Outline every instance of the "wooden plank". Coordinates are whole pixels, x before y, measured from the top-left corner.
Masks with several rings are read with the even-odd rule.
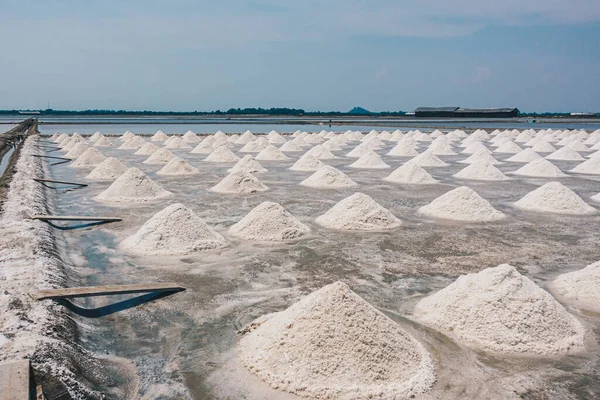
[[[112,217],[104,217],[82,216],[64,216],[42,215],[34,215],[30,218],[45,221],[54,221],[52,220],[61,221],[94,221],[115,222],[122,221],[122,218]]]
[[[71,185],[80,186],[88,186],[88,184],[86,184],[74,182],[63,181],[50,179],[38,178],[31,178],[35,181],[40,182],[47,182],[54,183]]]
[[[31,156],[43,158],[56,159],[70,161],[72,161],[72,159],[63,157],[58,157],[43,155],[34,154]]]
[[[162,283],[140,284],[110,285],[86,287],[79,287],[41,290],[31,296],[34,300],[51,299],[57,299],[81,297],[102,296],[108,295],[141,293],[152,292],[176,292],[185,290],[185,288],[175,283],[163,282]]]
[[[13,361],[0,364],[0,400],[30,400],[31,391],[30,376],[30,365],[29,360],[20,360],[18,361]]]

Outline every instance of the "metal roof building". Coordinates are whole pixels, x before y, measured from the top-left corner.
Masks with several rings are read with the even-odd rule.
[[[520,111],[516,108],[486,108],[480,109],[453,107],[420,107],[415,110],[415,117],[428,118],[444,117],[459,118],[511,118],[518,117]]]

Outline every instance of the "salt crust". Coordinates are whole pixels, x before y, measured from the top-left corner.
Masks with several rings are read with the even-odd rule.
[[[291,240],[298,239],[306,235],[310,232],[310,228],[302,223],[288,212],[280,205],[276,203],[267,201],[260,204],[252,210],[237,223],[231,226],[228,232],[231,236],[239,237],[247,240],[265,242],[281,242]]]
[[[333,189],[357,186],[355,182],[350,179],[347,175],[335,168],[327,165],[324,165],[307,178],[300,183],[300,185],[320,189]]]
[[[263,173],[269,171],[264,167],[250,155],[246,155],[231,168],[227,172],[239,172],[244,171],[248,173]]]
[[[325,213],[317,218],[316,222],[320,225],[330,229],[354,231],[380,231],[394,229],[401,225],[401,221],[397,218],[388,210],[380,205],[369,196],[362,193],[355,193],[339,202]]]
[[[560,275],[549,284],[550,291],[560,300],[576,307],[600,313],[600,261],[587,266],[583,269],[567,273]]]
[[[382,180],[396,183],[413,184],[433,184],[438,182],[437,180],[418,164],[409,161],[404,164],[395,170],[387,177]]]
[[[550,294],[539,287],[533,281],[520,274],[512,265],[504,264],[497,267],[484,269],[478,273],[460,276],[457,280],[445,288],[421,300],[415,307],[414,316],[417,320],[471,347],[497,353],[550,355],[570,353],[582,350],[584,346],[585,329],[579,321],[565,310]]]
[[[597,213],[597,210],[589,205],[574,192],[558,182],[549,182],[529,193],[519,200],[514,203],[515,207],[522,209],[531,211],[578,215],[585,215]]]
[[[462,186],[452,190],[437,198],[427,205],[422,207],[418,210],[419,214],[442,219],[455,220],[469,222],[482,222],[497,221],[506,217],[503,213],[493,208],[489,202],[481,197],[474,191],[466,186]]]
[[[412,398],[426,393],[436,380],[433,363],[426,349],[397,324],[353,292],[343,282],[336,282],[315,291],[283,311],[262,316],[241,331],[242,337],[238,346],[238,358],[247,369],[274,388],[307,398],[355,400],[360,399],[400,400]]]
[[[240,171],[231,173],[209,190],[219,193],[236,194],[247,194],[266,191],[266,190],[270,189],[251,173],[244,171]]]
[[[100,201],[121,202],[143,202],[156,200],[170,196],[172,193],[165,190],[149,178],[138,168],[133,167],[128,169],[125,173],[118,178],[104,191],[95,198]]]
[[[116,179],[128,170],[128,167],[116,158],[114,157],[109,157],[93,169],[86,177],[86,179],[95,180],[102,180],[113,181]]]

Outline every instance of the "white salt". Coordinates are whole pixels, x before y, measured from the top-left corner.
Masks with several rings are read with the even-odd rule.
[[[102,137],[93,144],[94,147],[108,147],[113,145],[111,141],[106,137]]]
[[[357,160],[353,163],[349,165],[350,168],[371,169],[385,169],[392,168],[387,164],[386,164],[373,150],[369,150],[364,154]]]
[[[570,189],[558,182],[549,182],[529,193],[519,200],[514,203],[515,207],[525,210],[531,211],[577,215],[583,215],[593,214],[598,211],[589,205],[574,192]]]
[[[545,158],[551,160],[574,161],[580,161],[584,159],[580,154],[566,146],[552,153]]]
[[[361,143],[348,153],[347,152],[346,157],[353,158],[359,158],[363,156],[365,154],[372,150],[365,146]]]
[[[404,157],[408,156],[413,157],[419,155],[415,148],[414,144],[404,143],[400,141],[386,155]]]
[[[496,148],[495,153],[513,154],[517,154],[523,150],[520,146],[515,143],[511,141],[502,144]]]
[[[494,158],[491,154],[483,151],[479,151],[471,155],[464,160],[459,161],[457,162],[466,164],[485,163],[490,163],[494,165],[498,165],[502,163]]]
[[[159,147],[153,143],[145,143],[133,154],[138,155],[150,155],[154,153],[155,151],[159,150]]]
[[[427,205],[420,208],[417,213],[428,216],[443,219],[471,222],[482,222],[497,221],[506,217],[503,213],[493,208],[489,202],[481,197],[474,191],[466,186],[462,186],[454,189],[437,198]]]
[[[66,153],[65,157],[68,158],[74,159],[80,156],[89,149],[89,146],[82,142],[78,142]]]
[[[118,178],[104,191],[95,197],[97,200],[114,202],[138,202],[153,201],[170,196],[172,193],[165,190],[149,178],[138,168],[132,167]]]
[[[269,171],[264,167],[250,155],[246,155],[231,168],[227,172],[241,172],[243,171],[249,173],[263,173]]]
[[[321,161],[315,158],[309,154],[305,154],[288,169],[295,171],[315,171],[324,166],[325,164]]]
[[[146,159],[143,163],[153,165],[163,165],[167,163],[176,156],[166,148],[159,148]]]
[[[556,151],[556,148],[551,144],[545,140],[541,140],[531,147],[531,151],[532,150],[539,153],[551,153]]]
[[[333,159],[337,158],[330,150],[322,145],[316,145],[305,153],[310,155],[320,160],[326,160]]]
[[[253,152],[258,153],[265,149],[265,148],[269,146],[269,145],[268,141],[263,137],[261,137],[257,139],[248,143],[238,151],[243,152]]]
[[[417,164],[409,161],[395,170],[387,177],[382,180],[396,183],[413,184],[433,184],[439,182],[431,176],[427,171]]]
[[[204,161],[211,162],[228,163],[237,162],[241,159],[228,148],[224,146],[218,147],[206,157]]]
[[[447,166],[448,164],[427,150],[410,160],[411,161],[422,167],[438,167]]]
[[[95,148],[89,148],[76,159],[70,166],[75,168],[80,167],[94,167],[106,160],[106,157]]]
[[[109,157],[93,169],[86,177],[86,179],[93,180],[98,180],[113,181],[116,179],[128,170],[128,167],[116,158],[114,157]]]
[[[180,138],[175,136],[166,141],[165,143],[165,147],[169,149],[174,148],[186,149],[190,149],[191,147],[190,145]]]
[[[320,189],[333,189],[357,186],[355,182],[350,179],[347,175],[335,168],[327,165],[324,165],[307,178],[300,183],[300,185]]]
[[[280,151],[285,152],[300,152],[304,150],[297,145],[297,144],[292,141],[289,141],[285,143],[279,148]]]
[[[230,227],[228,233],[233,236],[242,238],[247,240],[265,242],[281,242],[289,240],[298,239],[308,234],[310,231],[309,227],[305,225],[288,212],[280,205],[276,203],[267,201],[260,204],[252,210],[238,222]]]
[[[553,281],[549,285],[550,291],[560,300],[576,307],[600,313],[600,262],[596,262],[582,269],[560,275]]]
[[[270,189],[251,173],[244,171],[232,172],[209,190],[214,191],[212,192],[231,194],[247,194],[266,191],[266,190]]]
[[[587,160],[570,170],[571,172],[583,174],[589,174],[600,175],[600,157],[595,157]]]
[[[174,157],[157,172],[157,175],[170,176],[192,175],[199,174],[199,170],[191,165],[185,160],[179,157]]]
[[[530,162],[512,173],[512,174],[521,176],[554,178],[559,177],[564,177],[568,176],[565,174],[557,167],[549,161],[543,158],[538,159]]]
[[[278,149],[278,148],[271,144],[269,145],[259,152],[255,158],[260,161],[279,161],[288,160],[289,158]]]
[[[480,162],[476,162],[471,164],[452,176],[458,179],[474,180],[493,181],[499,181],[508,180],[509,178],[493,165],[493,163],[489,161],[484,161]]]
[[[528,162],[526,163],[542,158],[540,155],[529,148],[527,148],[507,159],[506,161],[513,162]]]
[[[357,231],[378,231],[394,229],[401,225],[401,221],[397,218],[387,209],[381,206],[369,196],[362,193],[355,193],[339,202],[325,213],[317,218],[316,222],[320,225],[330,229]]]
[[[163,131],[159,130],[152,136],[151,141],[156,142],[163,142],[169,139],[169,138]]]
[[[123,150],[129,150],[138,149],[143,146],[146,142],[144,139],[138,136],[132,136],[125,140],[122,145],[118,147],[118,149]]]

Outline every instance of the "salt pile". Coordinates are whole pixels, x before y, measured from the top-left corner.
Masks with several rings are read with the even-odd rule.
[[[513,162],[529,162],[542,158],[541,156],[529,148],[527,148],[507,159],[506,161]]]
[[[76,159],[70,166],[75,168],[82,167],[94,167],[106,160],[106,157],[96,149],[92,147],[93,148],[89,148]]]
[[[182,140],[187,143],[196,143],[200,142],[201,139],[195,133],[190,130],[189,130],[182,136]]]
[[[545,158],[551,160],[574,161],[580,161],[584,159],[580,154],[566,146],[552,153]]]
[[[316,145],[304,154],[308,154],[320,160],[326,160],[338,158],[336,156],[332,154],[330,150],[322,145]]]
[[[396,146],[393,147],[387,154],[387,155],[394,156],[409,156],[413,157],[419,155],[419,153],[415,150],[414,145],[415,144],[404,143],[401,141],[399,141]]]
[[[301,182],[300,185],[320,189],[333,189],[357,186],[355,182],[350,179],[347,175],[335,168],[327,165],[324,165],[306,179]]]
[[[435,382],[433,363],[426,349],[397,324],[357,295],[345,283],[337,282],[315,291],[283,311],[265,315],[255,320],[240,332],[242,336],[238,348],[239,361],[251,372],[274,388],[304,397],[316,399],[368,399],[394,400],[411,398],[425,394]]]
[[[518,208],[530,211],[578,215],[587,215],[597,213],[596,209],[590,206],[573,191],[558,182],[549,182],[529,193],[513,204]]]
[[[291,141],[284,143],[279,149],[280,151],[285,152],[299,152],[303,151],[297,144],[292,141]]]
[[[80,143],[85,143],[85,139],[72,138],[60,144],[61,150],[67,152],[71,150],[74,146]]]
[[[596,158],[591,158],[578,165],[574,168],[569,171],[582,174],[589,174],[600,175],[600,157],[594,157]]]
[[[509,141],[501,145],[496,148],[495,153],[516,154],[522,151],[523,150],[520,146],[515,143],[511,141]]]
[[[273,130],[267,135],[268,137],[268,142],[272,144],[281,144],[286,143],[286,141],[284,137],[282,136],[277,132]]]
[[[90,148],[83,142],[78,142],[66,153],[65,157],[68,158],[74,159],[80,156]]]
[[[585,330],[580,322],[566,311],[550,294],[539,287],[532,281],[518,272],[512,265],[504,264],[497,267],[485,269],[479,273],[463,275],[447,287],[432,295],[421,300],[416,306],[414,312],[415,318],[426,325],[438,330],[471,347],[499,353],[520,353],[546,355],[569,353],[584,349]]]
[[[100,180],[113,181],[123,174],[128,170],[128,167],[116,158],[114,157],[109,157],[93,169],[86,177],[86,179],[93,180]]]
[[[221,146],[217,148],[206,157],[204,161],[210,162],[229,163],[233,162],[237,162],[241,159],[228,148],[224,146]]]
[[[474,142],[470,144],[460,153],[464,154],[473,154],[479,152],[486,152],[491,153],[491,152],[485,145],[480,142]]]
[[[365,146],[361,143],[348,153],[347,152],[346,157],[353,158],[359,158],[361,157],[367,153],[372,150]]]
[[[183,159],[179,157],[174,157],[165,165],[157,172],[157,175],[171,176],[190,175],[198,174],[199,170],[191,165]]]
[[[554,178],[559,177],[564,177],[568,176],[565,174],[557,167],[549,161],[543,158],[538,159],[530,162],[512,173],[512,174],[521,176],[536,177]]]
[[[427,150],[410,160],[411,161],[422,167],[438,167],[447,166],[448,164],[443,161],[433,154]]]
[[[167,163],[176,156],[172,152],[165,148],[159,148],[146,159],[143,163],[153,165],[163,165]]]
[[[464,160],[458,161],[460,163],[469,164],[482,163],[486,163],[484,162],[490,163],[494,165],[502,164],[501,162],[497,160],[489,153],[480,151],[473,154],[468,157]]]
[[[190,153],[195,154],[208,154],[212,153],[215,149],[212,144],[212,140],[208,142],[205,138],[205,140],[201,142],[190,151]]]
[[[136,155],[150,155],[154,153],[155,151],[159,150],[159,147],[153,143],[146,143],[140,147],[136,152],[133,153]]]
[[[531,150],[541,153],[551,153],[556,151],[556,149],[553,145],[548,142],[544,140],[541,140],[531,147]]]
[[[452,190],[437,198],[427,205],[420,208],[417,213],[428,216],[443,219],[471,222],[486,222],[499,220],[506,217],[503,213],[493,208],[490,203],[481,197],[474,191],[466,186],[462,186]]]
[[[463,169],[457,173],[453,175],[454,178],[461,179],[473,180],[496,181],[508,180],[509,178],[493,165],[493,163],[489,161],[484,161],[480,162],[473,163]]]
[[[600,313],[600,262],[596,262],[582,269],[560,275],[553,281],[549,284],[549,288],[554,295],[562,301],[569,303],[577,307]]]
[[[245,131],[236,142],[236,144],[246,144],[255,140],[255,136],[253,135],[251,131]]]
[[[179,203],[175,203],[158,212],[151,218],[133,235],[121,242],[120,247],[128,252],[144,256],[159,255],[185,255],[196,252],[224,247],[226,243],[225,239],[206,224],[196,213]]]
[[[104,191],[97,196],[96,200],[118,202],[140,202],[157,200],[171,195],[171,193],[165,190],[149,178],[138,168],[132,167],[118,178]]]
[[[590,150],[589,149],[580,139],[577,139],[571,142],[564,146],[569,148],[572,150],[577,151],[581,151],[585,152]]]
[[[120,140],[124,142],[134,137],[136,137],[137,136],[130,131],[126,131],[121,137]]]
[[[94,143],[101,138],[104,137],[99,131],[97,131],[88,139],[90,143]],[[52,140],[52,137],[51,138]]]
[[[438,136],[431,144],[427,149],[437,156],[443,156],[448,155],[448,156],[457,154],[452,148],[449,142],[445,136]]]
[[[395,170],[387,177],[382,180],[396,183],[413,184],[433,184],[439,182],[432,177],[429,173],[417,164],[409,161]]]
[[[379,231],[397,228],[401,225],[401,221],[397,218],[388,210],[380,205],[369,196],[361,193],[356,193],[339,202],[330,209],[324,214],[315,220],[320,225],[330,229],[357,231]]]
[[[228,233],[233,236],[253,241],[270,242],[280,242],[288,240],[298,239],[310,232],[309,227],[303,224],[288,212],[280,205],[276,203],[267,201],[260,204],[252,210],[238,222],[230,227]]]
[[[130,137],[124,141],[122,145],[118,147],[118,149],[123,150],[129,150],[138,149],[143,146],[146,142],[144,139],[138,136],[132,136]]]
[[[353,163],[348,166],[352,168],[371,169],[387,169],[392,167],[387,164],[372,150],[368,150],[366,153]]]
[[[151,141],[156,142],[163,142],[169,139],[169,138],[163,131],[159,130],[152,136]]]
[[[270,189],[251,173],[243,171],[231,173],[209,190],[219,193],[236,194],[247,194],[266,191],[266,190]]]
[[[243,171],[249,173],[263,173],[269,171],[265,168],[257,161],[250,155],[246,155],[230,169],[229,168],[228,172],[239,172]]]
[[[93,144],[94,147],[108,147],[113,145],[111,141],[106,137],[102,137]]]
[[[192,148],[185,141],[178,137],[174,136],[165,142],[165,147],[170,149],[171,148],[175,148],[188,149]]]
[[[265,149],[269,144],[267,140],[263,137],[261,137],[249,143],[248,143],[238,151],[243,152],[254,152],[258,153]]]
[[[289,158],[278,149],[278,148],[271,144],[270,144],[256,155],[256,160],[265,161],[277,161],[288,160]]]
[[[295,171],[315,171],[324,166],[325,164],[321,161],[315,158],[309,154],[305,154],[297,161],[288,169]]]

